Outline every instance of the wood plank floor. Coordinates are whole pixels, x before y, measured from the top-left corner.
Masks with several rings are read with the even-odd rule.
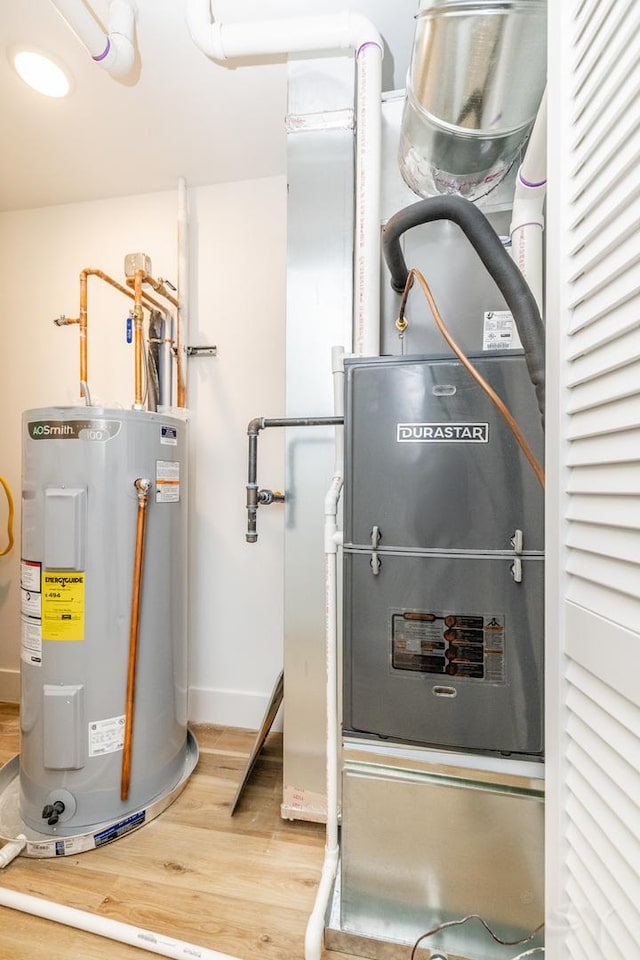
[[[55,860],[17,859],[0,874],[0,885],[102,915],[248,960],[302,960],[304,931],[314,900],[323,857],[324,827],[318,824],[283,821],[279,815],[282,780],[282,740],[280,734],[270,734],[233,819],[228,812],[253,742],[254,733],[226,728],[196,727],[201,760],[182,794],[165,813],[136,832],[100,849]],[[0,907],[0,958],[19,960],[141,960],[151,953]],[[0,765],[19,751],[18,712],[14,705],[0,704]],[[344,954],[330,953],[332,960],[344,958]]]

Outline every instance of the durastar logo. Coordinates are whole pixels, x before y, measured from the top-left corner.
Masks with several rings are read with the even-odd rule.
[[[457,422],[429,422],[425,423],[397,423],[397,442],[456,442],[489,443],[489,423]]]

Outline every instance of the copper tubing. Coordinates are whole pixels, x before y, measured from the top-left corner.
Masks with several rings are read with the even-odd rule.
[[[506,421],[515,439],[532,468],[542,488],[545,489],[545,474],[515,420],[504,403],[482,376],[457,344],[449,332],[440,314],[428,284],[421,272],[413,268],[408,274],[403,293],[400,310],[400,320],[404,319],[404,312],[408,295],[413,283],[414,277],[418,280],[437,326],[445,340],[455,354],[467,370],[489,397]]]
[[[154,290],[157,293],[177,308],[179,305],[177,298],[170,293],[167,288],[165,283],[160,279],[155,279],[150,275],[145,273],[143,277],[144,282],[150,285]],[[135,282],[135,278],[128,277],[126,283],[127,281],[128,286],[134,286]]]
[[[80,318],[62,318],[56,322],[60,325],[78,323],[80,330],[80,383],[88,383],[88,354],[87,347],[88,331],[87,282],[89,276],[95,276],[107,283],[129,298],[134,301],[134,324],[135,408],[143,408],[143,308],[150,309],[155,308],[166,314],[166,305],[148,293],[143,288],[143,283],[149,283],[158,294],[178,308],[178,301],[167,289],[164,283],[149,276],[142,270],[137,270],[133,278],[127,278],[127,286],[123,285],[104,272],[96,268],[84,268],[80,274]],[[178,318],[176,337],[176,357],[178,406],[186,406],[186,399],[182,363],[182,352],[180,340],[180,326]],[[81,385],[80,396],[84,395]],[[133,293],[128,287],[134,286]]]
[[[130,299],[134,301],[135,295],[133,292],[99,269],[93,268],[88,268],[82,271],[81,275],[91,276],[95,276],[101,279],[118,290]],[[142,298],[147,302],[143,305],[149,308],[152,306],[164,312],[166,308],[162,303],[143,290]]]
[[[80,332],[80,383],[88,383],[88,360],[87,345],[88,323],[87,300],[87,282],[89,276],[95,276],[109,284],[129,298],[135,301],[135,294],[102,271],[95,268],[84,268],[80,274],[80,314],[78,319],[65,319],[63,323],[68,324],[78,323]],[[142,290],[141,297],[141,305],[149,309],[154,307],[164,311],[164,306],[157,300]],[[84,396],[81,385],[80,395]]]
[[[135,703],[135,687],[141,593],[141,582],[143,566],[148,497],[152,482],[147,479],[136,479],[134,483],[136,488],[138,501],[132,597],[130,628],[124,738],[121,781],[121,801],[128,800],[131,772],[131,764],[133,733],[133,722]]]

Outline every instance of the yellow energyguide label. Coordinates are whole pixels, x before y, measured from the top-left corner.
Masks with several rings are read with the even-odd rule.
[[[85,603],[85,572],[42,571],[42,640],[75,641],[84,640]]]

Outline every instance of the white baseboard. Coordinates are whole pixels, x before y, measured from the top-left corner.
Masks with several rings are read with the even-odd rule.
[[[0,701],[5,702],[19,703],[20,699],[20,670],[0,669]]]
[[[203,723],[257,730],[261,724],[270,699],[271,694],[262,694],[249,692],[196,687],[190,687],[188,706],[189,721],[193,723]],[[282,731],[281,710],[271,728],[275,731]]]

